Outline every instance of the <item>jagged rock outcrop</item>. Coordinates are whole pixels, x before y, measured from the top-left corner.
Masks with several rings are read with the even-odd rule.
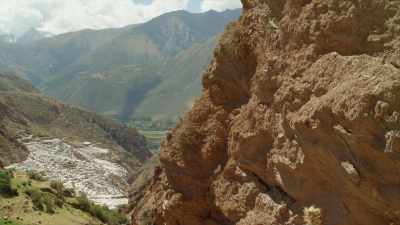
[[[139,206],[133,210],[132,224],[181,225],[267,225],[272,224],[377,225],[400,224],[400,56],[400,1],[389,0],[242,0],[244,11],[239,21],[229,26],[215,51],[215,57],[203,79],[203,93],[192,109],[182,120],[162,144],[160,159],[161,167],[154,176],[142,198],[131,203]]]

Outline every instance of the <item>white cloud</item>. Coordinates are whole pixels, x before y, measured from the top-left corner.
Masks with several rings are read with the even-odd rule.
[[[228,9],[233,9],[241,7],[241,3],[240,0],[203,0],[202,3],[201,7],[201,11],[207,11],[213,9],[213,10],[222,11]]]
[[[144,22],[149,20],[164,13],[176,10],[188,9],[189,4],[200,0],[0,0],[0,32],[10,33],[19,35],[33,27],[39,30],[56,34],[79,30],[87,28],[96,29],[115,27],[119,27],[131,24]],[[221,10],[240,7],[240,0],[201,0],[200,7],[202,12],[210,9]]]

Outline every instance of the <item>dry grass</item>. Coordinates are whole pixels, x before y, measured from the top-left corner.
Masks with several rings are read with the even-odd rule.
[[[304,220],[306,225],[322,225],[322,214],[321,209],[315,207],[315,206],[312,206],[304,208],[303,213],[304,211]]]

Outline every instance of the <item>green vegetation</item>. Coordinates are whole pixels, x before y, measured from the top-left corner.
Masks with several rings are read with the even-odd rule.
[[[34,208],[34,209],[53,214],[55,213],[56,204],[55,206],[56,201],[59,202],[63,202],[63,199],[58,198],[58,196],[56,196],[50,193],[47,193],[35,188],[33,188],[26,190],[26,194],[31,198]],[[59,206],[59,204],[56,205]],[[62,203],[61,206],[63,205]]]
[[[102,224],[113,225],[123,225],[128,223],[127,218],[117,210],[111,210],[106,207],[97,205],[87,199],[85,194],[75,198],[75,191],[65,188],[61,182],[55,181],[34,180],[29,177],[34,173],[28,173],[17,171],[15,174],[5,170],[1,170],[0,175],[2,183],[14,190],[20,194],[7,198],[0,198],[0,219],[0,225],[22,225],[31,224],[54,225],[56,220],[56,225],[72,225],[89,224],[98,225]]]
[[[136,118],[129,121],[128,124],[129,126],[134,127],[139,130],[140,133],[144,136],[145,136],[148,143],[148,149],[153,150],[151,151],[156,151],[159,149],[161,141],[165,137],[167,130],[168,130],[175,126],[175,121],[171,120],[154,120],[149,117],[142,117],[140,118]]]
[[[153,119],[150,117],[137,117],[139,118],[134,118],[128,122],[128,124],[140,130],[147,131],[164,131],[174,127],[175,123],[175,121],[170,119],[158,120]]]
[[[57,197],[58,198],[63,201],[64,201],[65,197],[70,197],[65,195],[69,192],[66,192],[66,188],[64,186],[62,182],[58,181],[51,181],[50,186],[55,192],[55,193]]]
[[[44,174],[45,173],[41,173],[34,171],[28,171],[27,173],[30,179],[37,181],[47,181],[47,179]]]
[[[105,206],[100,206],[95,204],[87,199],[86,195],[83,194],[77,198],[77,200],[76,207],[77,207],[83,211],[90,213],[93,216],[97,218],[104,223],[112,225],[122,225],[127,223],[128,222],[126,218],[126,217],[121,214],[116,210],[111,210]]]
[[[0,195],[4,197],[13,197],[18,195],[18,191],[12,187],[11,180],[14,176],[13,171],[9,170],[0,170]]]
[[[0,225],[20,225],[20,223],[18,223],[12,220],[1,218],[0,219]]]

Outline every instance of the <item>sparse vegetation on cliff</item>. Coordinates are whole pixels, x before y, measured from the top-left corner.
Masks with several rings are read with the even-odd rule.
[[[321,209],[315,207],[315,206],[312,206],[304,208],[303,212],[304,214],[304,220],[306,225],[322,225],[322,214]]]

